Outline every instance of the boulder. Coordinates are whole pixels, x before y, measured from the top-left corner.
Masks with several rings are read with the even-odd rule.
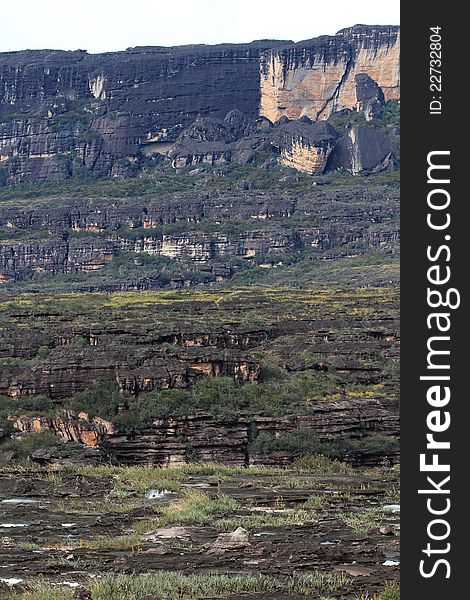
[[[378,131],[370,127],[354,125],[350,128],[343,137],[339,140],[329,158],[326,167],[325,171],[338,170],[344,170],[354,175],[361,174],[365,174],[393,169],[395,165],[395,158],[392,152],[388,138]]]
[[[219,535],[211,546],[208,551],[209,554],[220,555],[238,550],[242,550],[251,545],[249,541],[249,535],[248,531],[241,527],[238,527],[235,531],[228,533],[223,533]]]
[[[308,119],[294,121],[286,121],[282,124],[278,123],[271,142],[279,151],[281,164],[312,174],[318,174],[324,171],[328,158],[334,147],[338,136],[337,132],[331,124],[325,121],[321,121],[313,123]]]
[[[163,540],[176,539],[187,541],[190,541],[191,537],[190,536],[187,528],[179,526],[175,526],[171,527],[162,527],[150,532],[146,533],[143,537],[144,540],[150,542],[158,542]]]

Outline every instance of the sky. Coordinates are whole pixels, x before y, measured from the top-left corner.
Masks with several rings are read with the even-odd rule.
[[[399,0],[324,0],[320,2],[316,0],[41,0],[9,0],[2,3],[0,19],[0,52],[24,49],[84,49],[94,53],[121,50],[135,46],[162,46],[199,43],[248,42],[258,39],[280,39],[297,41],[327,34],[333,34],[340,29],[355,24],[399,24]]]

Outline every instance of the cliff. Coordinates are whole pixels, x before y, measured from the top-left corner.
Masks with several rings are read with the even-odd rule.
[[[17,284],[50,288],[56,283],[76,291],[120,291],[144,289],[173,288],[192,284],[216,282],[232,277],[234,273],[258,266],[272,269],[281,268],[283,261],[312,257],[323,259],[330,255],[356,255],[371,250],[385,254],[396,252],[398,241],[398,191],[385,186],[368,189],[310,185],[310,190],[292,191],[229,190],[210,194],[203,191],[128,198],[36,198],[33,203],[15,198],[0,204],[0,287],[13,290]],[[343,194],[344,202],[338,202],[338,192]]]
[[[274,122],[284,115],[296,119],[305,114],[315,120],[327,118],[331,112],[357,106],[355,75],[367,73],[382,90],[386,99],[397,99],[399,95],[399,33],[397,27],[356,26],[339,33],[295,44],[291,42],[263,41],[237,45],[162,47],[141,47],[119,52],[93,55],[82,51],[69,52],[47,50],[0,53],[0,183],[12,184],[60,179],[90,171],[97,177],[123,177],[137,174],[149,158],[166,155],[181,132],[199,117],[223,118],[235,109],[250,119],[263,116]],[[218,160],[225,157],[219,152]]]
[[[398,28],[357,26],[337,34],[299,43],[264,41],[241,45],[140,48],[92,56],[85,52],[31,51],[0,54],[0,418],[0,460],[16,460],[23,455],[43,463],[74,456],[81,461],[110,459],[128,464],[165,465],[197,460],[217,461],[232,465],[287,464],[300,455],[321,453],[367,464],[396,459],[396,445],[386,443],[398,435],[398,283],[399,193],[397,174],[390,172],[398,163],[399,103],[388,100],[398,98]]]
[[[360,25],[339,31],[336,36],[326,36],[271,50],[263,54],[261,61],[261,114],[274,122],[283,116],[295,119],[305,115],[315,120],[328,118],[331,113],[347,108],[354,108],[357,102],[356,93],[355,76],[362,73],[368,74],[382,89],[386,100],[400,99],[400,89],[399,63],[400,57],[400,39],[398,27],[377,27]]]

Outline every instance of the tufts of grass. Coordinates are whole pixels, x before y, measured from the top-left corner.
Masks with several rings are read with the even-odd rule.
[[[132,531],[129,535],[100,537],[83,543],[84,547],[97,549],[110,548],[128,549],[139,544],[141,535],[159,527],[170,525],[204,525],[212,522],[218,513],[226,514],[239,508],[238,502],[226,495],[222,495],[212,498],[207,494],[201,492],[189,491],[181,498],[161,509],[161,513],[154,518],[137,521],[132,524]]]
[[[28,551],[32,551],[39,550],[42,548],[39,544],[32,542],[20,542],[19,547],[23,550]]]
[[[346,464],[341,462],[338,460],[329,458],[321,454],[314,454],[316,455],[305,456],[298,459],[294,462],[293,467],[296,470],[301,473],[337,474],[353,474],[354,470]]]
[[[293,477],[288,479],[284,482],[282,482],[282,487],[288,489],[311,489],[313,485],[312,481],[305,479],[297,477]],[[278,483],[276,483],[276,487],[280,487]]]
[[[210,573],[189,576],[178,572],[159,572],[150,574],[136,575],[108,575],[98,580],[94,580],[91,585],[93,600],[138,600],[148,595],[165,598],[165,600],[176,600],[182,598],[189,600],[202,600],[210,596],[222,597],[231,594],[256,593],[268,594],[278,592],[293,595],[297,594],[306,595],[337,591],[348,584],[350,580],[343,574],[317,572],[300,575],[295,575],[285,580],[279,580],[273,577],[261,575],[227,575]]]
[[[19,593],[12,590],[13,591],[5,593],[10,595],[2,595],[2,599],[7,600],[73,600],[74,594],[74,590],[63,586],[55,586],[45,583],[40,583],[38,584],[29,584],[25,591]]]
[[[255,514],[243,516],[239,516],[218,520],[215,524],[216,528],[221,531],[228,532],[232,531],[239,527],[252,531],[256,531],[268,527],[281,527],[289,525],[302,525],[314,522],[316,520],[311,511],[300,510],[292,511],[287,510],[281,513],[271,514],[267,513],[263,514]]]
[[[389,582],[380,593],[380,600],[400,600],[400,589],[399,585],[395,582]]]
[[[82,541],[80,547],[99,550],[111,548],[118,550],[131,550],[135,547],[138,547],[140,543],[140,537],[137,533],[119,536],[109,536],[97,537],[89,541]]]
[[[341,513],[338,518],[353,529],[356,533],[367,533],[370,529],[380,527],[383,523],[386,517],[386,513],[381,509],[375,509],[367,511],[359,512]]]
[[[355,599],[358,600],[400,600],[400,588],[398,583],[394,582],[388,582],[383,589],[379,593],[374,593],[372,597],[368,594],[363,594]]]
[[[147,531],[154,526],[158,527],[170,525],[203,525],[212,522],[216,514],[220,513],[224,514],[236,510],[240,507],[238,502],[232,498],[226,495],[222,495],[212,498],[206,493],[195,491],[189,491],[180,499],[164,507],[161,515],[152,521],[148,522],[135,523],[133,527],[137,532],[143,532]]]
[[[64,471],[79,475],[111,478],[114,483],[113,496],[119,499],[145,495],[151,489],[166,489],[170,491],[180,491],[182,483],[192,476],[210,476],[222,478],[248,474],[254,476],[277,476],[285,473],[284,469],[264,467],[227,467],[223,465],[212,463],[202,464],[194,463],[175,467],[116,466],[107,465],[89,466],[77,466],[65,467]]]
[[[172,491],[178,491],[181,486],[181,482],[186,479],[186,475],[183,470],[172,468],[167,469],[161,468],[154,468],[138,466],[120,466],[100,465],[98,466],[86,466],[72,467],[72,472],[81,475],[110,477],[114,482],[113,496],[119,499],[123,499],[134,496],[143,496],[151,489],[166,489]]]
[[[313,495],[312,495],[301,505],[303,509],[313,509],[317,510],[322,509],[327,505],[327,501],[323,496]]]

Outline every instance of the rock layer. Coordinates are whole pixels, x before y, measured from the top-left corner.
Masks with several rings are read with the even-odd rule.
[[[274,122],[283,116],[295,119],[305,115],[314,120],[328,118],[331,113],[347,108],[352,109],[356,107],[355,76],[360,73],[367,73],[382,89],[387,100],[398,99],[400,82],[399,73],[400,40],[398,27],[378,27],[358,25],[341,31],[335,36],[326,36],[271,50],[264,53],[261,62],[261,114]]]
[[[315,120],[327,118],[332,111],[356,107],[354,76],[366,72],[382,89],[387,100],[399,98],[399,33],[397,27],[356,26],[336,34],[297,43],[270,40],[236,45],[131,48],[123,52],[91,55],[83,51],[70,52],[42,50],[0,53],[0,183],[13,184],[62,179],[90,171],[99,177],[132,177],[150,157],[167,155],[179,134],[199,117],[224,119],[228,112],[232,116],[224,123],[241,137],[247,134],[237,110],[251,120],[261,115],[274,122],[284,115],[295,120],[304,114]],[[215,138],[206,153],[201,146],[193,162],[220,162],[228,159],[224,149],[214,150]],[[250,154],[243,145],[239,150],[239,161],[246,161]]]

